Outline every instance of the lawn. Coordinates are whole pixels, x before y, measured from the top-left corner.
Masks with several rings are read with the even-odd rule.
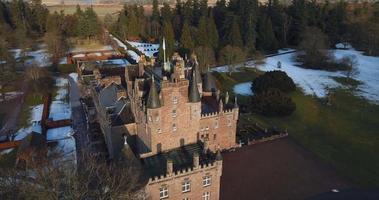
[[[123,5],[102,5],[100,6],[94,5],[92,6],[94,10],[100,18],[104,17],[107,14],[113,14],[119,12],[123,7]],[[59,13],[62,9],[65,13],[66,14],[74,14],[76,11],[76,5],[63,5],[65,6],[59,5],[55,5],[53,6],[49,6],[47,7],[50,12],[53,13],[53,12],[57,12]],[[80,5],[81,9],[84,10],[89,6],[84,5]]]
[[[337,172],[345,176],[357,184],[363,186],[379,186],[379,157],[376,152],[379,152],[379,105],[372,104],[363,99],[352,95],[350,90],[338,88],[333,91],[330,98],[331,105],[327,105],[325,100],[307,96],[298,90],[291,95],[297,106],[296,110],[290,117],[276,118],[270,118],[254,114],[241,114],[240,118],[242,122],[250,116],[257,122],[268,127],[275,127],[288,130],[290,137],[294,138],[297,142],[315,154],[324,161],[336,168]],[[222,76],[216,75],[219,81],[226,85],[223,88],[231,92],[234,84],[247,81],[242,79],[235,79],[231,76],[232,81],[227,78],[227,74],[222,74]],[[250,97],[243,97],[239,104],[248,104]]]

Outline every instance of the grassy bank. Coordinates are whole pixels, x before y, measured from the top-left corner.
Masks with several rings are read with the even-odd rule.
[[[254,114],[241,114],[241,121],[248,118],[252,118],[254,122],[257,122],[268,127],[276,127],[282,129],[287,129],[291,137],[306,148],[315,154],[327,163],[335,167],[340,174],[347,177],[359,185],[364,186],[379,186],[379,157],[376,152],[379,152],[379,105],[372,104],[363,99],[352,95],[352,91],[345,89],[335,89],[330,98],[331,105],[327,105],[325,100],[316,98],[310,96],[306,96],[299,90],[293,93],[292,97],[297,106],[296,110],[291,116],[279,118],[266,117]],[[236,79],[233,81],[227,81],[226,74],[221,75],[217,75],[220,82],[226,83],[225,89],[231,91],[234,84],[247,81]],[[249,97],[243,97],[239,104],[249,104]]]

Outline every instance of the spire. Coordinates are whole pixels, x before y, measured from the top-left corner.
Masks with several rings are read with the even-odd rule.
[[[152,75],[152,81],[151,86],[148,97],[147,104],[147,108],[153,109],[155,108],[159,108],[161,106],[158,93],[154,79],[154,75]]]
[[[189,91],[189,102],[196,103],[194,102],[199,102],[200,100],[200,96],[196,81],[196,75],[194,71],[193,71],[192,75],[192,79],[190,80]]]
[[[166,61],[166,53],[165,49],[166,51],[165,39],[163,36],[163,41],[162,48],[164,52],[163,51],[164,55],[164,64]]]
[[[228,104],[229,100],[229,96],[228,92],[226,92],[225,99],[225,104]]]
[[[216,92],[216,88],[214,80],[212,75],[210,71],[208,70],[209,71],[205,74],[204,78],[203,87],[203,91],[208,92]]]

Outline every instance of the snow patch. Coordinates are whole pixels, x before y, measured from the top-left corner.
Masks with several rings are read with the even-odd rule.
[[[69,76],[76,82],[78,82],[78,74],[76,73],[70,73]]]
[[[251,89],[252,82],[246,82],[244,83],[236,84],[233,88],[234,93],[237,94],[246,96],[253,95],[253,93]]]
[[[130,45],[142,52],[142,53],[148,57],[154,57],[154,53],[155,54],[159,52],[159,46],[161,45],[157,44],[147,43],[139,42],[127,41]]]

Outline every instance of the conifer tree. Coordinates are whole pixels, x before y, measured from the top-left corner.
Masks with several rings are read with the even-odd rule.
[[[243,45],[240,29],[238,22],[237,16],[233,16],[233,21],[231,26],[229,30],[228,41],[229,44],[236,47],[242,47]]]
[[[198,29],[197,34],[197,38],[196,36],[197,42],[197,46],[210,46],[208,35],[207,24],[207,20],[206,16],[202,16],[199,21]]]
[[[191,36],[190,27],[187,21],[185,21],[183,26],[180,41],[182,48],[183,48],[188,52],[190,52],[194,47],[194,43]]]
[[[163,58],[163,48],[162,50],[163,44],[162,46],[163,37],[165,38],[166,56],[167,58],[171,56],[174,53],[175,49],[175,41],[174,34],[172,26],[170,22],[164,22],[163,27],[163,32],[160,42],[159,58],[162,62]]]
[[[278,43],[274,34],[271,21],[266,15],[264,15],[260,17],[260,18],[258,26],[258,34],[257,45],[260,50],[263,50],[267,52],[271,52],[276,51],[278,47]]]
[[[217,28],[212,14],[211,14],[209,18],[208,17],[207,28],[208,38],[210,46],[215,50],[216,49],[217,49],[219,42],[219,36]]]

